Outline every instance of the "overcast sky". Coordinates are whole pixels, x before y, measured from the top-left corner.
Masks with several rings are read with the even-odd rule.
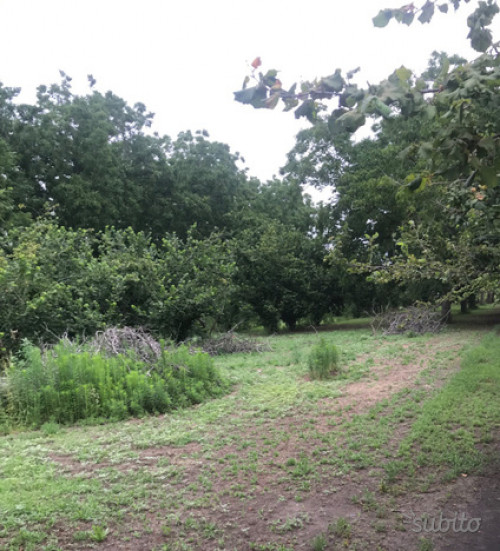
[[[382,8],[402,6],[405,0],[253,0],[249,2],[229,0],[0,0],[1,48],[0,80],[5,86],[22,86],[24,101],[33,101],[37,85],[59,82],[59,68],[72,76],[76,93],[88,93],[87,74],[91,73],[97,80],[96,88],[103,93],[110,89],[131,104],[141,101],[155,114],[154,131],[174,137],[182,130],[207,129],[212,139],[226,143],[245,157],[249,173],[265,180],[277,174],[294,142],[294,135],[308,123],[294,120],[292,113],[254,109],[234,102],[233,92],[239,89],[253,59],[260,55],[264,69],[280,69],[280,78],[286,87],[298,80],[331,74],[337,67],[346,70],[361,66],[360,81],[377,83],[402,64],[417,71],[423,70],[433,49],[458,53],[470,59],[475,56],[465,39],[467,32],[465,21],[475,2],[448,16],[437,14],[430,25],[415,24],[409,28],[392,23],[385,29],[374,28],[370,19]]]

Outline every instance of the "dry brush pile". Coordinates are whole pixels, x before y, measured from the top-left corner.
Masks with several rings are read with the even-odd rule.
[[[440,331],[444,324],[444,320],[441,314],[432,307],[420,306],[412,306],[407,308],[399,310],[388,310],[377,315],[372,322],[371,326],[374,333],[381,332],[385,335],[404,334],[411,333],[415,334],[436,333]]]

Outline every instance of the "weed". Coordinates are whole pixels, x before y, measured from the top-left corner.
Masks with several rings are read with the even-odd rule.
[[[433,551],[434,547],[434,546],[431,540],[427,538],[420,538],[419,543],[418,551]]]
[[[42,432],[46,435],[44,436],[49,436],[57,434],[60,430],[60,425],[54,421],[50,421],[45,423],[40,427]]]
[[[201,352],[191,353],[186,346],[163,350],[156,365],[147,365],[130,355],[105,356],[92,350],[86,350],[66,340],[62,340],[53,347],[43,352],[27,341],[23,343],[20,356],[13,360],[7,371],[9,410],[16,421],[27,426],[39,426],[43,424],[45,434],[55,434],[57,423],[73,423],[82,419],[119,419],[151,413],[164,413],[177,408],[200,403],[210,397],[221,396],[227,387],[211,357]]]
[[[320,534],[314,538],[312,544],[312,550],[315,551],[323,551],[325,550],[327,545],[327,541],[324,535]]]
[[[292,477],[297,478],[301,478],[305,477],[310,474],[314,470],[310,464],[308,457],[304,454],[302,454],[298,462],[296,462],[295,467],[292,472]]]
[[[340,516],[334,524],[329,525],[329,530],[334,533],[337,537],[342,538],[349,539],[351,536],[352,528],[348,521],[344,518]]]
[[[335,345],[327,343],[322,337],[318,344],[314,346],[310,353],[308,360],[308,366],[310,375],[312,379],[328,379],[339,373],[339,368],[338,364],[339,358],[339,353],[337,348]]]
[[[106,540],[108,534],[108,530],[104,527],[99,525],[94,525],[92,526],[91,535],[91,539],[96,542],[102,542]]]

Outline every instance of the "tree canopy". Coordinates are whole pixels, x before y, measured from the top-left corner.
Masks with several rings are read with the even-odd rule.
[[[500,133],[498,112],[500,97],[500,58],[489,27],[499,10],[494,0],[479,2],[467,21],[471,46],[482,54],[470,62],[458,57],[435,52],[426,71],[419,76],[402,65],[380,83],[363,88],[352,82],[357,69],[345,75],[338,69],[331,75],[288,88],[279,80],[277,71],[260,72],[261,58],[254,60],[252,74],[245,79],[243,89],[235,93],[235,100],[259,108],[274,108],[282,102],[285,111],[294,110],[295,117],[306,117],[314,126],[300,134],[283,173],[316,185],[332,185],[337,193],[328,213],[334,226],[335,246],[331,256],[337,262],[344,257],[353,269],[368,271],[375,281],[428,282],[442,298],[463,297],[482,289],[498,288],[500,259],[499,250],[500,234],[499,187],[500,165]],[[420,6],[409,4],[397,9],[384,9],[372,19],[374,26],[385,27],[391,19],[409,25],[416,19],[422,23],[430,23],[436,8],[445,14],[450,6],[458,10],[461,1],[439,3],[429,0]],[[359,143],[352,143],[352,135],[369,121],[372,125],[372,139]]]

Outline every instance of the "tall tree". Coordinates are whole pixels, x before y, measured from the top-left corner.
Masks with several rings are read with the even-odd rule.
[[[488,28],[499,9],[492,0],[478,2],[476,11],[468,18],[469,36],[475,49],[485,53],[471,63],[445,56],[435,59],[429,70],[419,77],[403,66],[395,70],[386,80],[362,90],[351,82],[354,71],[343,76],[340,70],[326,77],[302,84],[298,93],[294,84],[288,91],[278,79],[276,71],[257,72],[261,59],[254,63],[254,73],[245,82],[246,87],[235,94],[236,100],[260,108],[273,108],[282,100],[286,110],[295,109],[295,117],[305,117],[315,125],[315,135],[325,136],[326,128],[337,151],[341,151],[348,137],[369,120],[385,120],[385,129],[402,121],[411,121],[414,133],[413,140],[400,154],[411,166],[405,176],[397,178],[401,186],[427,196],[429,209],[421,209],[418,217],[408,214],[394,256],[387,256],[387,248],[376,250],[378,234],[367,236],[366,249],[370,258],[376,253],[382,279],[410,280],[417,276],[441,282],[453,296],[463,297],[480,287],[499,287],[498,267],[498,203],[500,163],[500,134],[497,121],[500,76],[497,50],[492,44],[492,35]],[[409,25],[417,12],[422,23],[430,21],[434,12],[434,2],[429,0],[418,9],[412,4],[397,10],[384,10],[373,19],[376,26],[385,26],[392,17]],[[324,180],[325,173],[320,173],[312,162],[314,150],[306,148],[308,169],[318,181]],[[342,162],[332,155],[326,172],[343,170]],[[447,218],[435,224],[435,213]],[[337,100],[332,110],[324,100]],[[426,259],[431,260],[432,270],[425,270]],[[322,139],[318,144],[323,149],[329,140]],[[381,132],[376,139],[384,139],[387,133]],[[255,85],[249,88],[247,84],[253,77]],[[438,7],[445,12],[444,4]]]

